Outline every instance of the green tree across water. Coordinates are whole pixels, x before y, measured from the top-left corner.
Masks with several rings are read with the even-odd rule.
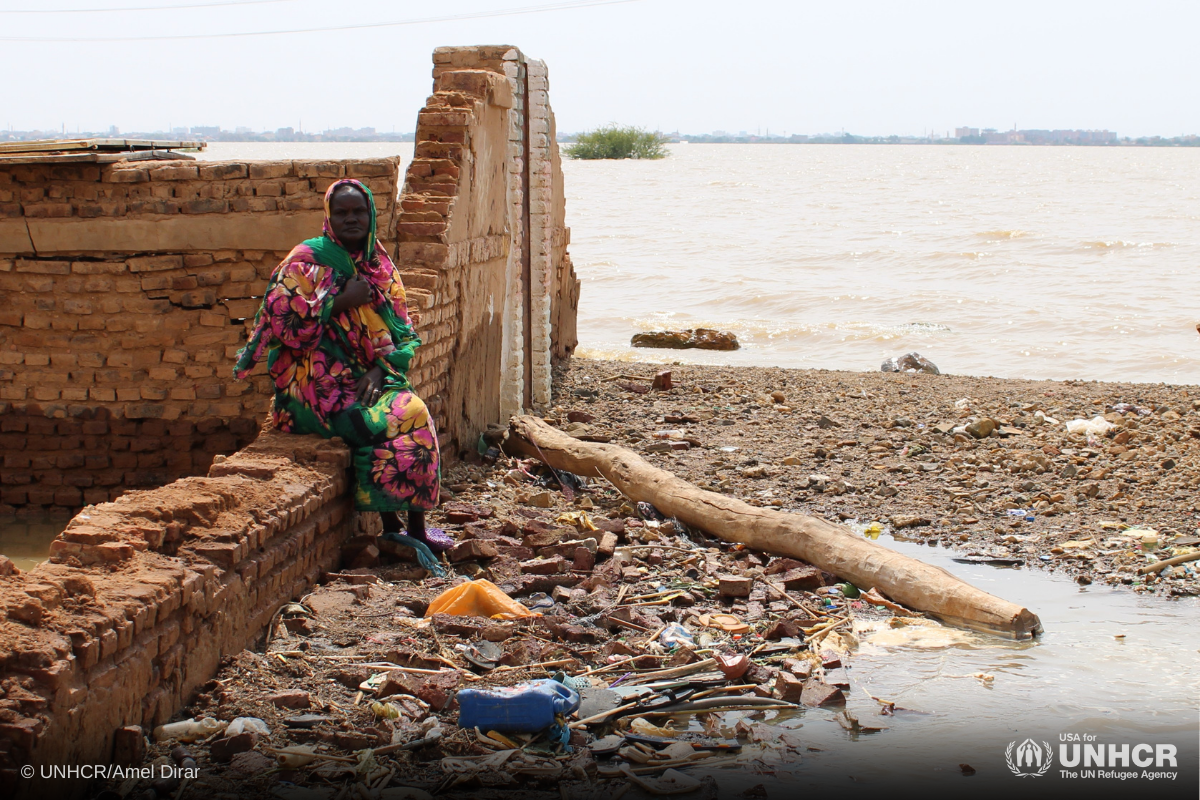
[[[578,159],[658,159],[669,155],[663,144],[668,141],[657,133],[631,126],[619,126],[611,124],[577,136],[576,142],[566,147],[564,151],[569,158]]]

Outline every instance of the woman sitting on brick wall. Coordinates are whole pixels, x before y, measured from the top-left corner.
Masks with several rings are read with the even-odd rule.
[[[376,209],[371,191],[357,180],[340,180],[326,191],[323,235],[299,244],[273,272],[249,340],[238,357],[234,376],[243,380],[264,355],[275,383],[274,424],[279,431],[340,437],[352,448],[357,481],[355,500],[357,510],[380,512],[385,539],[415,548],[422,565],[439,575],[441,571],[431,549],[442,551],[454,543],[442,530],[425,528],[425,511],[436,507],[439,497],[439,450],[434,424],[423,401],[412,392],[406,374],[419,340],[411,327],[402,281],[387,253],[376,241]],[[400,511],[407,512],[407,535],[401,534]]]

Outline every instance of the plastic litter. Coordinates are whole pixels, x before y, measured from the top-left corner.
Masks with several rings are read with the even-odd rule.
[[[370,708],[377,718],[384,719],[398,719],[401,715],[400,709],[395,705],[391,703],[385,703],[378,701],[371,702]]]
[[[1072,420],[1066,423],[1068,433],[1076,435],[1083,435],[1102,436],[1115,427],[1112,423],[1108,421],[1101,416],[1097,416],[1089,420],[1081,419]]]
[[[852,529],[860,533],[867,538],[873,540],[877,540],[884,531],[884,527],[878,522],[873,521],[865,524],[856,522],[848,523]]]
[[[473,665],[484,670],[494,669],[503,655],[503,650],[496,644],[485,640],[481,640],[473,643],[456,645],[456,649],[463,653],[464,658]]]
[[[579,511],[565,513],[556,518],[557,523],[567,525],[571,525],[582,531],[594,531],[598,530],[590,516],[583,512]]]
[[[638,514],[641,519],[646,520],[663,521],[666,517],[658,511],[650,502],[640,501],[636,505],[636,509]]]
[[[695,642],[694,638],[688,630],[678,623],[670,623],[663,631],[660,635],[658,641],[665,647],[671,649],[680,646],[694,647]]]
[[[486,579],[478,579],[449,588],[428,605],[425,618],[441,613],[457,616],[482,616],[498,619],[514,619],[541,616],[511,598],[498,587]]]
[[[1127,403],[1118,403],[1110,407],[1111,411],[1124,415],[1132,412],[1142,416],[1146,416],[1154,413],[1149,409],[1143,408],[1133,404]]]
[[[463,689],[458,692],[457,699],[460,708],[459,725],[465,729],[478,728],[484,731],[496,730],[501,732],[536,733],[559,726],[560,719],[576,711],[580,704],[580,696],[575,690],[555,680],[544,679],[509,687],[485,690],[479,689]]]
[[[729,614],[718,614],[708,615],[706,614],[696,618],[700,625],[725,631],[731,633],[745,633],[749,631],[749,626],[734,616]]]
[[[1146,549],[1155,549],[1159,546],[1160,540],[1160,535],[1157,530],[1150,528],[1130,528],[1123,531],[1122,535],[1133,538],[1137,538],[1140,542],[1141,546]]]
[[[424,541],[434,554],[445,552],[453,548],[458,543],[444,529],[429,527],[425,529]]]
[[[270,729],[264,721],[258,718],[244,717],[238,717],[231,721],[224,731],[224,735],[228,737],[237,735],[244,732],[251,732],[266,736],[270,735]]]
[[[749,657],[744,654],[736,653],[722,653],[714,656],[717,666],[727,680],[735,680],[741,677],[750,668],[751,664]]]
[[[531,594],[527,599],[525,604],[527,608],[533,610],[550,609],[556,604],[553,598],[542,592]]]
[[[591,687],[590,681],[586,678],[569,676],[563,671],[558,671],[552,677],[554,680],[578,692]]]
[[[663,737],[676,737],[680,732],[670,727],[660,727],[652,724],[642,717],[637,717],[631,722],[630,729],[633,733],[644,735]]]
[[[279,765],[284,768],[292,769],[308,765],[319,758],[315,751],[315,747],[310,745],[282,748],[274,751]]]
[[[204,739],[227,728],[227,723],[213,718],[206,718],[198,721],[193,718],[174,723],[170,723],[160,726],[154,730],[154,737],[156,741],[174,740],[186,743],[190,743]]]

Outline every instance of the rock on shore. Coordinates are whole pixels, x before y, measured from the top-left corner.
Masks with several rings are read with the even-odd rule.
[[[680,349],[702,349],[724,351],[738,350],[740,346],[735,335],[730,332],[711,329],[699,328],[693,329],[637,333],[632,337],[631,346],[641,348]]]

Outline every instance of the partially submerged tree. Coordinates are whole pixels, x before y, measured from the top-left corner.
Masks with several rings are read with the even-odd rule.
[[[566,147],[564,151],[569,158],[580,159],[658,159],[669,155],[664,145],[667,139],[657,133],[631,126],[623,127],[611,124],[577,136],[576,142]]]

